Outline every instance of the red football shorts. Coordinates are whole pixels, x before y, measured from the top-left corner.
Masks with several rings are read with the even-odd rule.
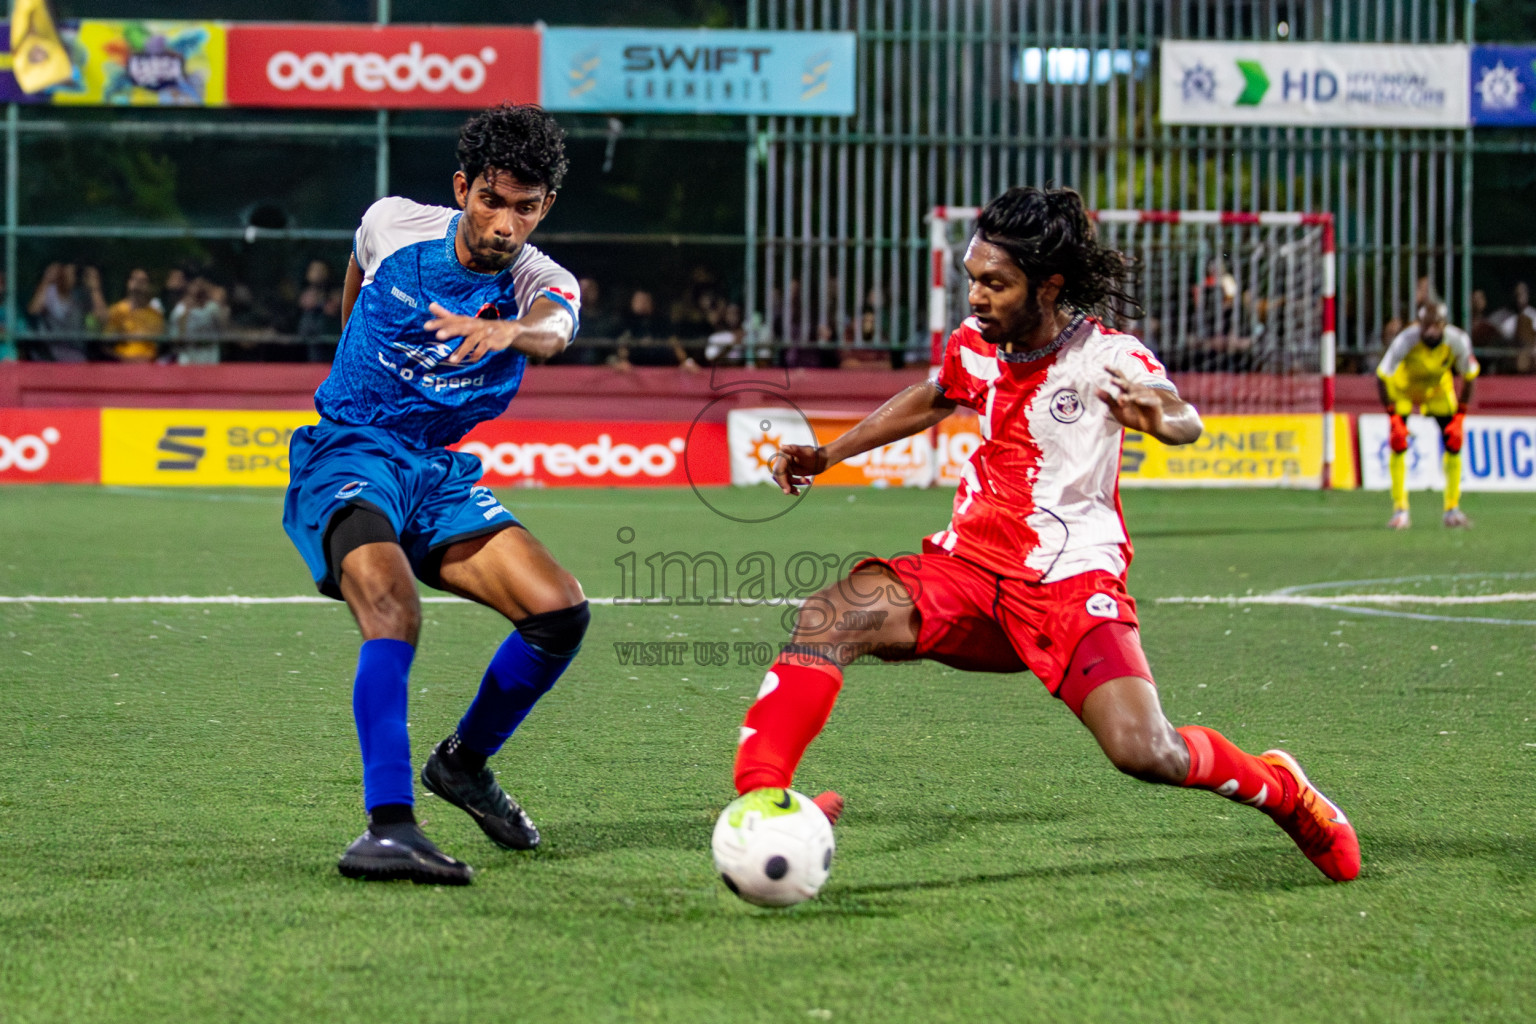
[[[884,660],[930,659],[963,670],[1008,673],[1030,670],[1078,715],[1089,692],[1109,680],[1131,675],[1153,681],[1140,641],[1134,600],[1127,594],[1122,579],[1105,571],[1089,572],[1051,583],[1034,583],[1001,577],[965,559],[931,549],[922,554],[889,559],[868,559],[855,566],[885,565],[909,590],[919,615],[917,647],[888,657]]]

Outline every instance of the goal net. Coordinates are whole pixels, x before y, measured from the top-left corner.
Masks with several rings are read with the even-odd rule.
[[[1135,335],[1159,356],[1185,397],[1207,414],[1325,413],[1333,412],[1336,272],[1332,215],[1291,212],[1247,212],[1103,210],[1094,212],[1100,241],[1132,259],[1131,292],[1141,307],[1139,319],[1108,317],[1107,326]],[[967,280],[962,260],[979,208],[935,207],[930,217],[932,272],[929,324],[935,362],[950,331],[967,315]],[[1334,417],[1322,416],[1325,488],[1332,465]]]

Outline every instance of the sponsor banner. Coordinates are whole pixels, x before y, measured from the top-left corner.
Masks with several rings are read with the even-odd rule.
[[[94,483],[100,480],[100,412],[95,409],[9,409],[0,409],[0,483],[52,482],[57,483]]]
[[[725,425],[679,422],[535,421],[495,420],[478,425],[459,443],[450,447],[476,455],[486,470],[481,482],[489,486],[613,486],[714,485],[728,483]]]
[[[1124,486],[1275,486],[1318,487],[1322,476],[1323,424],[1320,414],[1204,416],[1205,433],[1190,445],[1169,447],[1139,432],[1126,431],[1122,451],[1120,483]],[[1349,429],[1349,417],[1335,413],[1334,487],[1354,488],[1356,476]]]
[[[698,29],[548,28],[543,31],[543,105],[556,111],[722,113],[805,115],[852,115],[855,111],[855,34],[851,32],[795,32]]]
[[[1470,60],[1470,112],[1472,124],[1480,126],[1536,125],[1536,46],[1502,45],[1479,45],[1472,48]]]
[[[539,31],[530,27],[296,24],[229,24],[228,31],[229,80],[227,88],[230,105],[264,107],[476,109],[505,102],[536,102],[539,97]]]
[[[809,412],[803,415],[793,409],[782,407],[731,410],[727,423],[730,451],[730,482],[741,486],[772,482],[771,459],[784,444],[816,445],[828,443],[854,427],[863,417]],[[891,443],[838,464],[816,478],[816,485],[841,486],[928,486],[933,474],[932,445],[926,433]]]
[[[1464,445],[1462,455],[1462,485],[1464,491],[1536,491],[1536,417],[1494,417],[1468,416],[1464,422]],[[1410,439],[1405,457],[1409,490],[1441,490],[1445,486],[1439,425],[1431,417],[1409,416]],[[1363,489],[1389,490],[1389,416],[1383,414],[1364,414],[1358,417]]]
[[[57,105],[122,106],[225,106],[225,28],[221,23],[180,21],[126,21],[84,20],[79,25],[75,66],[79,89],[59,87],[53,91],[52,102]]]
[[[314,412],[161,410],[153,409],[102,409],[101,414],[101,483],[120,485],[218,485],[287,486],[289,441],[296,427],[319,422]]]
[[[95,106],[225,106],[225,23],[203,21],[131,20],[63,20],[58,26],[60,39],[74,69],[70,79],[35,94],[23,94],[12,73],[13,57],[9,52],[0,55],[0,101]]]
[[[1469,51],[1465,45],[1418,45],[1165,41],[1161,48],[1160,71],[1161,119],[1168,124],[1279,124],[1295,126],[1336,125],[1371,127],[1466,127],[1469,122]]]
[[[78,39],[80,23],[77,19],[56,21],[56,30],[62,47],[70,59],[72,67],[71,79],[32,93],[25,92],[14,76],[15,57],[11,50],[11,21],[0,21],[0,103],[50,104],[55,91],[68,90],[78,91],[83,88],[80,70],[85,61]]]

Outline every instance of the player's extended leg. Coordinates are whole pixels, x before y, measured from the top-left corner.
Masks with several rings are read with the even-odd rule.
[[[363,763],[365,807],[369,816],[369,829],[347,849],[338,866],[343,875],[370,880],[410,879],[422,883],[467,884],[473,875],[469,866],[442,853],[420,832],[413,814],[412,772],[407,725],[408,677],[421,622],[420,603],[409,561],[388,520],[372,510],[354,506],[339,511],[328,534],[331,563],[339,572],[339,587],[363,634],[353,692],[353,705]]]
[[[1442,433],[1443,460],[1445,481],[1443,525],[1450,528],[1464,528],[1471,525],[1470,520],[1459,508],[1462,476],[1462,452],[1464,440],[1464,412],[1459,410],[1449,415],[1439,415],[1435,417]]]
[[[1393,504],[1393,513],[1388,525],[1394,529],[1406,529],[1410,527],[1408,493],[1406,479],[1406,453],[1409,447],[1410,435],[1405,412],[1393,411],[1390,415],[1389,444],[1389,471]]]
[[[915,647],[918,637],[914,602],[906,587],[889,567],[872,563],[808,599],[800,609],[792,639],[769,668],[742,725],[734,770],[734,784],[739,794],[766,787],[788,788],[806,748],[825,726],[841,688],[844,667],[862,655]],[[817,796],[816,802],[834,823],[842,808],[842,798],[833,792]]]
[[[1122,675],[1094,687],[1081,702],[1080,717],[1117,769],[1145,781],[1207,790],[1264,811],[1283,828],[1319,869],[1337,882],[1357,877],[1360,861],[1357,837],[1341,811],[1312,787],[1293,758],[1279,750],[1255,756],[1241,750],[1215,730],[1195,725],[1174,729],[1164,716],[1154,683],[1140,675]],[[1124,623],[1110,623],[1091,631],[1080,645],[1068,673],[1073,678],[1120,658],[1127,666],[1141,660],[1134,629]]]
[[[542,696],[553,686],[578,652],[589,622],[589,609],[579,584],[525,528],[513,527],[449,546],[444,555],[439,573],[443,588],[493,608],[512,621],[515,628],[493,656],[474,699],[453,734],[437,745],[422,770],[422,782],[434,793],[467,811],[492,841],[506,849],[532,849],[541,839],[530,817],[504,792],[485,762],[497,753]]]

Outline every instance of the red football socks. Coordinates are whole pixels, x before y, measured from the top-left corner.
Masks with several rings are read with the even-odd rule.
[[[785,650],[768,670],[755,702],[745,716],[735,762],[734,780],[738,795],[764,787],[788,788],[806,748],[825,726],[842,685],[841,667],[816,655]]]
[[[1176,730],[1185,740],[1190,756],[1190,772],[1183,785],[1187,787],[1208,789],[1231,800],[1271,812],[1287,813],[1296,796],[1295,782],[1289,775],[1255,756],[1242,751],[1218,732],[1201,726],[1184,726]]]

